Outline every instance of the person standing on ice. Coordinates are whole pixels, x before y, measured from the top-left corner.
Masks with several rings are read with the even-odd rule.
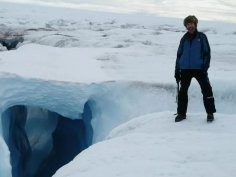
[[[186,119],[186,115],[188,102],[188,89],[190,85],[192,77],[196,79],[200,85],[203,96],[203,101],[207,114],[207,122],[212,122],[214,119],[214,113],[216,112],[213,94],[211,85],[208,76],[208,69],[210,65],[211,52],[207,37],[204,33],[198,32],[197,28],[198,20],[195,16],[191,15],[184,19],[184,25],[188,31],[184,35],[180,41],[179,47],[178,47],[176,63],[175,68],[175,78],[178,85],[180,82],[180,88],[177,99],[178,104],[177,107],[177,115],[174,122],[179,122]]]

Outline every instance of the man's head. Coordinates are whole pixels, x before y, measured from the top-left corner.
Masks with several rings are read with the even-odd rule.
[[[187,29],[190,34],[194,34],[195,30],[196,31],[198,20],[194,15],[191,15],[187,16],[184,20],[184,25]]]

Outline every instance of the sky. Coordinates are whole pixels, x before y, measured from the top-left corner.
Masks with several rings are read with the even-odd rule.
[[[107,0],[54,0],[0,0],[0,2],[10,2],[19,3],[34,4],[50,6],[76,8],[80,9],[93,10],[113,12],[124,13],[141,13],[156,14],[161,16],[174,17],[181,17],[186,16],[190,14],[194,14],[205,20],[216,20],[223,21],[232,22],[236,23],[236,1],[232,0],[223,1],[221,0],[200,0],[196,1],[192,0],[115,0],[111,1]]]

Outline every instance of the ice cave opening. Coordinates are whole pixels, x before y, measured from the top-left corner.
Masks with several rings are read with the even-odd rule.
[[[88,101],[84,106],[84,110],[78,119],[73,119],[40,107],[36,107],[24,105],[15,105],[10,107],[2,113],[3,136],[10,151],[10,160],[12,168],[12,177],[51,177],[59,168],[68,163],[77,155],[82,151],[92,144],[93,133],[93,129],[91,125],[92,112]]]
[[[15,35],[3,34],[6,36],[2,37],[0,35],[0,44],[5,47],[8,49],[6,50],[11,50],[16,48],[18,44],[23,42],[24,40],[23,36],[19,35]]]

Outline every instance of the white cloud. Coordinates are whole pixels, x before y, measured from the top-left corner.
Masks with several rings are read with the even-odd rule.
[[[236,2],[232,0],[228,0],[227,2],[223,1],[213,0],[201,0],[197,1],[191,0],[111,0],[113,1],[105,0],[59,0],[0,0],[0,1],[19,3],[33,4],[50,6],[59,7],[63,7],[83,9],[112,12],[123,13],[148,13],[155,14],[163,16],[172,17],[178,17],[182,18],[189,14],[193,14],[197,15],[200,19],[209,20],[216,20],[225,21],[236,22]]]

